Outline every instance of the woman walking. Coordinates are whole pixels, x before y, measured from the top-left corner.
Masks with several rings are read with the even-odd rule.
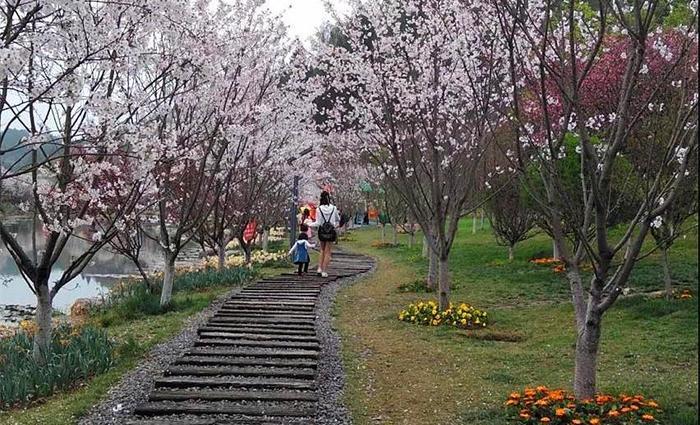
[[[340,219],[337,208],[331,202],[330,195],[326,190],[321,193],[319,205],[316,216],[316,221],[310,225],[318,229],[316,233],[320,244],[320,252],[319,265],[317,271],[317,276],[328,277],[327,269],[331,259],[331,248],[333,243],[337,238],[337,233],[336,228],[338,227]]]

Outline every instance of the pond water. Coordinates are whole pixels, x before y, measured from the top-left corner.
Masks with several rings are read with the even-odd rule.
[[[66,312],[75,300],[79,298],[92,298],[105,295],[118,279],[133,275],[138,275],[138,271],[130,260],[112,251],[109,247],[105,247],[95,255],[90,263],[79,276],[62,288],[54,299],[54,308]],[[0,241],[0,311],[3,305],[36,305],[35,297],[20,274],[16,265],[4,245]],[[52,280],[58,279],[70,262],[71,258],[80,255],[88,242],[73,237],[66,246],[54,268],[51,275]],[[162,268],[162,257],[158,244],[147,238],[142,249],[141,258],[146,270],[157,270]],[[32,220],[20,219],[5,224],[11,232],[16,234],[19,243],[26,247],[31,246],[32,228]],[[197,256],[197,252],[194,247],[182,253],[181,260],[191,259]],[[42,240],[41,234],[38,234],[37,241]]]

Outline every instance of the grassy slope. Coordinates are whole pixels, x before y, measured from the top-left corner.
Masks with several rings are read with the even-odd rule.
[[[156,345],[165,341],[179,333],[185,322],[189,317],[205,308],[216,298],[227,292],[232,288],[216,287],[205,291],[176,293],[173,298],[173,304],[183,306],[178,310],[155,316],[146,316],[132,321],[117,323],[106,328],[110,335],[118,344],[116,366],[106,373],[98,376],[69,393],[61,393],[40,401],[24,409],[0,413],[0,425],[65,425],[73,423],[92,406],[100,401],[112,385],[116,384],[124,373],[128,372],[145,355]],[[260,270],[262,276],[276,275],[290,268],[268,267]]]
[[[570,388],[573,366],[573,316],[565,280],[547,267],[528,264],[529,257],[551,255],[550,242],[542,235],[520,245],[514,264],[507,263],[506,249],[496,246],[488,229],[473,235],[465,221],[454,249],[451,268],[455,286],[453,301],[464,301],[487,309],[493,322],[489,329],[478,331],[477,335],[522,336],[523,342],[490,341],[468,338],[464,331],[414,326],[396,321],[396,313],[406,304],[430,294],[399,293],[397,285],[422,278],[427,263],[420,258],[420,247],[377,249],[371,247],[371,242],[380,238],[377,230],[358,231],[344,244],[354,251],[367,253],[378,258],[377,272],[369,278],[340,292],[335,310],[336,322],[344,340],[343,355],[348,377],[347,399],[357,424],[503,424],[502,402],[510,391],[526,385],[542,384]],[[641,392],[657,398],[668,411],[667,424],[697,424],[698,327],[698,300],[669,302],[636,297],[620,300],[605,317],[599,369],[599,388],[606,392]],[[697,234],[679,242],[672,251],[674,277],[679,284],[698,290]],[[647,290],[661,289],[661,269],[656,255],[641,262],[632,278],[632,287]]]

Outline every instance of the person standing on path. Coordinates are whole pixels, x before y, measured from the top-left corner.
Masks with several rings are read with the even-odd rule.
[[[300,233],[295,243],[289,251],[287,255],[293,255],[293,260],[294,264],[298,265],[298,275],[300,276],[305,275],[308,271],[309,261],[310,263],[309,249],[314,249],[316,245],[309,242],[307,233],[309,229],[307,225],[302,223],[300,227]]]
[[[334,241],[337,240],[337,233],[336,229],[340,221],[338,210],[331,202],[330,195],[327,191],[322,191],[316,217],[316,221],[310,226],[318,229],[316,233],[318,239],[320,243],[320,252],[319,265],[317,271],[317,276],[328,277],[327,269],[331,259],[331,248]]]
[[[307,207],[303,209],[302,214],[300,222],[300,226],[302,225],[311,226],[314,222],[315,221],[311,218],[310,211]],[[311,230],[311,228],[309,228],[307,232],[306,232],[309,240],[313,240],[313,234]]]

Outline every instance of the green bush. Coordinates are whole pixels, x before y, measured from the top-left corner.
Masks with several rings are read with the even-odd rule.
[[[27,402],[34,399],[48,396],[57,391],[73,387],[78,383],[107,370],[113,365],[113,356],[114,346],[104,331],[91,327],[75,329],[66,324],[61,324],[54,330],[47,362],[43,364],[37,364],[32,357],[33,335],[21,332],[12,337],[0,340],[0,409]]]
[[[207,269],[191,272],[180,275],[175,278],[174,287],[174,291],[193,291],[206,289],[223,286],[234,286],[241,285],[251,280],[254,276],[255,272],[247,268],[224,268],[223,270]]]

